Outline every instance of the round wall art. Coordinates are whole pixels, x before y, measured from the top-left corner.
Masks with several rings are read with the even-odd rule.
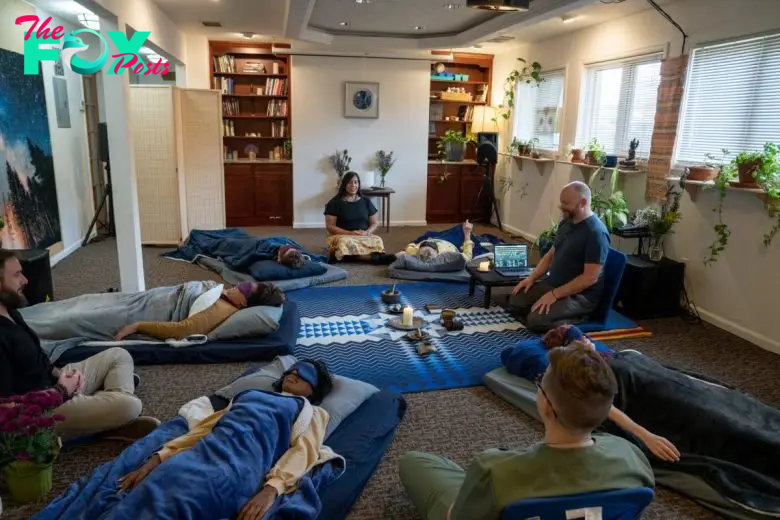
[[[345,89],[345,117],[354,118],[378,118],[379,83],[346,82]]]

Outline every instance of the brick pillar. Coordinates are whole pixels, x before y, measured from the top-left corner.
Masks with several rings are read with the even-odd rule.
[[[667,190],[667,178],[671,171],[676,136],[680,117],[680,113],[688,61],[688,56],[684,55],[674,58],[663,60],[661,67],[661,79],[658,94],[657,105],[648,164],[646,195],[647,200],[664,201]]]

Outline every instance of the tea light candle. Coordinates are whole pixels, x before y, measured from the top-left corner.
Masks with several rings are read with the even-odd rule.
[[[489,261],[483,261],[485,262],[480,262],[479,267],[479,271],[483,272],[487,272],[489,271],[490,263]]]
[[[402,323],[404,326],[411,327],[413,323],[413,308],[408,306],[404,308],[403,313]]]

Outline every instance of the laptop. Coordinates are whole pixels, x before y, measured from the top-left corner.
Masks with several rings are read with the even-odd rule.
[[[496,244],[494,247],[494,270],[499,274],[506,277],[528,277],[533,271],[533,267],[528,265],[528,244]]]

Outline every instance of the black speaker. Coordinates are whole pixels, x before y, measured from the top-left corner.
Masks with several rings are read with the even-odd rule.
[[[54,299],[52,277],[49,250],[33,249],[15,251],[20,260],[22,267],[23,274],[28,281],[24,294],[30,306],[41,303]]]
[[[107,123],[101,122],[98,126],[98,139],[99,157],[101,161],[105,162],[109,162],[109,147],[107,129]]]
[[[680,315],[682,306],[681,301],[684,289],[684,280],[685,264],[665,258],[658,262],[649,261],[645,256],[629,255],[626,267],[621,282],[615,306],[618,311],[635,320],[668,317],[675,317]]]
[[[498,150],[498,138],[499,134],[496,132],[477,132],[477,144],[478,146],[485,142],[491,143]]]

